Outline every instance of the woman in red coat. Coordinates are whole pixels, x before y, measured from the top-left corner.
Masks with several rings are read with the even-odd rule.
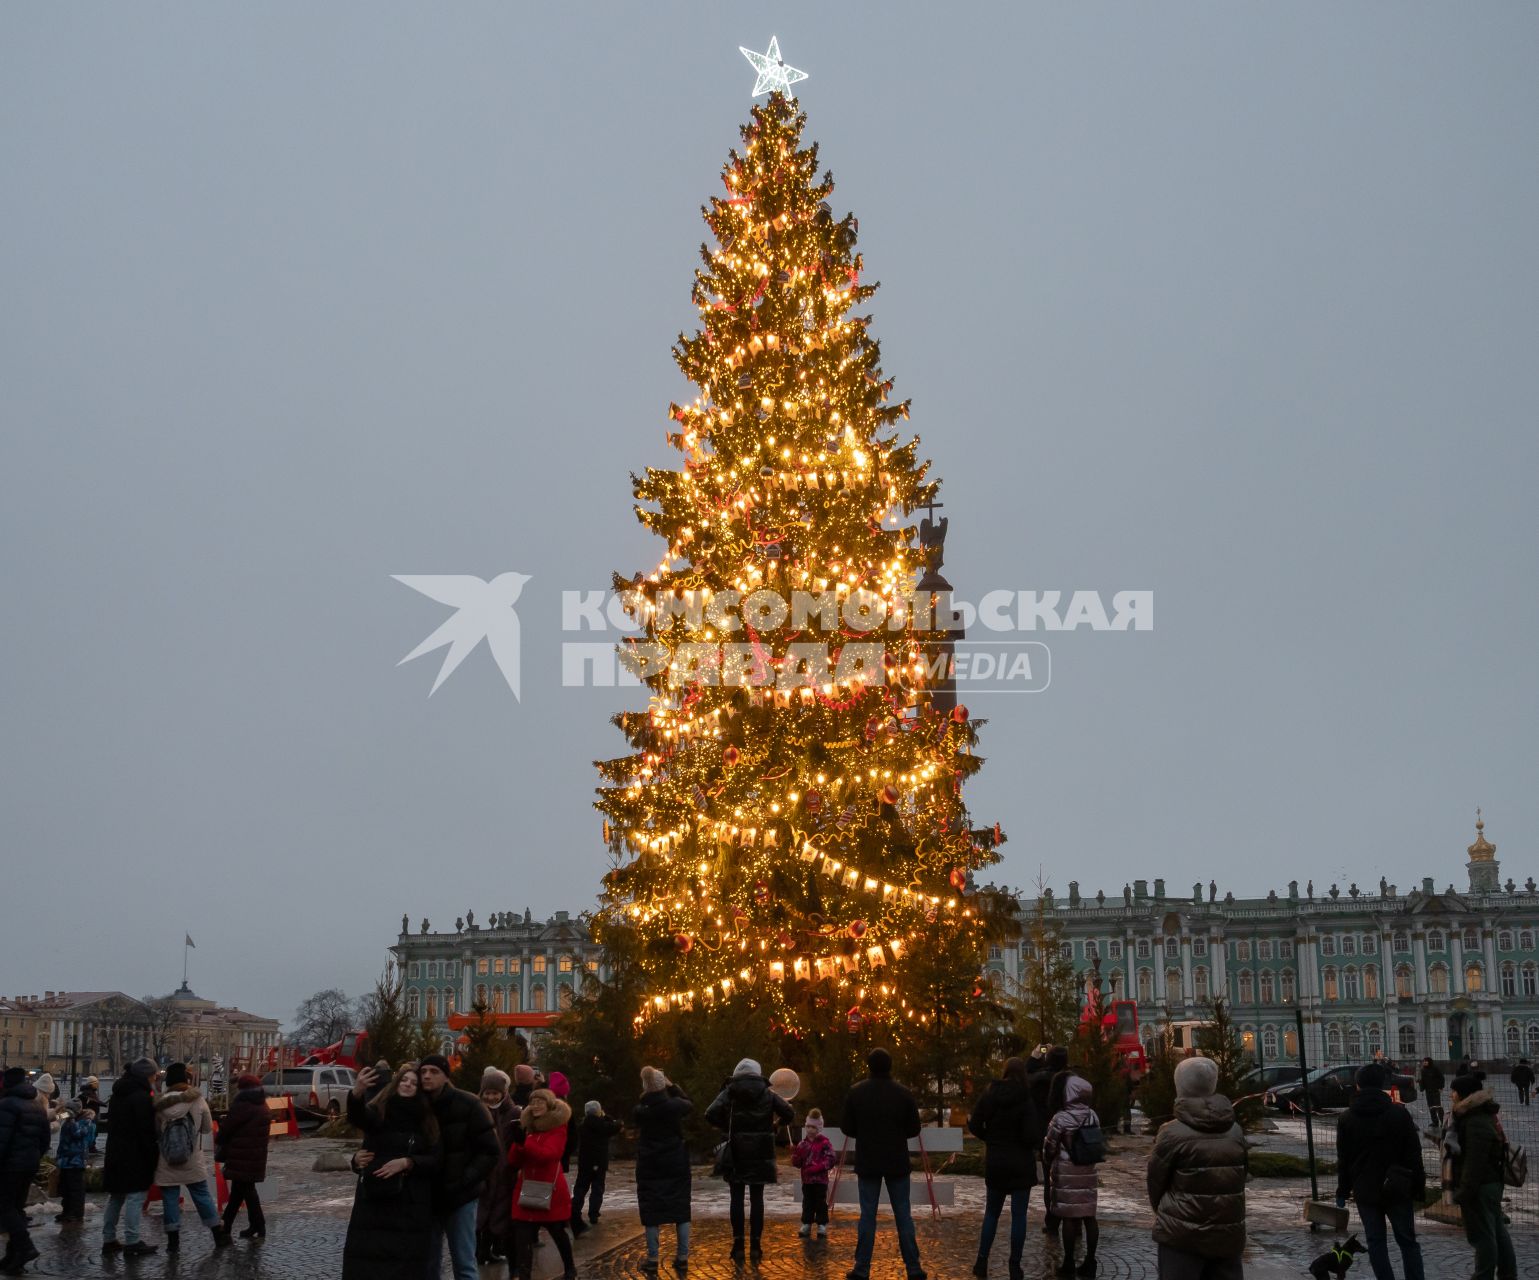
[[[518,1174],[512,1197],[511,1215],[514,1226],[514,1271],[519,1280],[531,1280],[533,1248],[539,1229],[543,1226],[554,1241],[564,1266],[564,1280],[575,1280],[576,1270],[568,1228],[571,1215],[571,1197],[561,1166],[571,1108],[547,1089],[534,1090],[513,1129],[508,1161]]]

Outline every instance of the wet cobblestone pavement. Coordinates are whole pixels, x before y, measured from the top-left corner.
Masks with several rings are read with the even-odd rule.
[[[104,1196],[90,1195],[85,1226],[60,1227],[51,1220],[57,1206],[33,1206],[34,1238],[44,1255],[26,1273],[64,1278],[105,1276],[136,1280],[336,1280],[352,1197],[352,1176],[311,1170],[318,1153],[345,1145],[317,1138],[274,1146],[263,1192],[270,1232],[262,1244],[241,1241],[216,1253],[209,1235],[184,1208],[183,1249],[167,1256],[157,1208],[147,1213],[142,1237],[161,1251],[140,1260],[100,1254],[100,1217]],[[798,1189],[790,1179],[766,1190],[765,1260],[757,1267],[735,1267],[730,1261],[725,1188],[715,1180],[701,1175],[695,1183],[693,1240],[687,1280],[842,1280],[852,1261],[855,1235],[854,1209],[836,1209],[828,1241],[798,1239]],[[1149,1212],[1141,1197],[1146,1139],[1123,1139],[1102,1172],[1100,1276],[1108,1280],[1142,1280],[1157,1273]],[[1249,1188],[1250,1239],[1245,1272],[1253,1280],[1304,1276],[1307,1262],[1325,1249],[1331,1237],[1311,1234],[1300,1221],[1305,1187],[1296,1180],[1257,1180]],[[956,1205],[935,1220],[924,1203],[922,1180],[915,1182],[916,1223],[922,1259],[930,1280],[967,1280],[975,1257],[983,1194],[981,1179],[960,1177],[956,1181]],[[577,1242],[579,1274],[587,1280],[639,1277],[645,1248],[636,1221],[630,1165],[615,1163],[601,1223]],[[1460,1230],[1440,1223],[1418,1222],[1427,1273],[1445,1280],[1462,1280],[1471,1271],[1471,1254]],[[1042,1232],[1041,1200],[1033,1194],[1024,1264],[1027,1280],[1048,1280],[1062,1255]],[[903,1272],[889,1215],[880,1219],[871,1280],[902,1280]],[[1521,1280],[1539,1280],[1539,1235],[1515,1233]],[[991,1260],[991,1276],[1005,1280],[1009,1224],[1002,1222]],[[554,1249],[547,1246],[536,1253],[536,1280],[549,1280],[561,1271]],[[665,1228],[661,1274],[664,1280],[679,1280],[671,1266],[674,1239]],[[500,1264],[481,1269],[484,1280],[503,1280],[508,1271]],[[1370,1276],[1364,1259],[1353,1273],[1361,1280]],[[1397,1251],[1390,1247],[1397,1275],[1403,1274]]]

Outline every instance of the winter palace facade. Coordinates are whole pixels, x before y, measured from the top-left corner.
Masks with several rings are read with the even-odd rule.
[[[1531,876],[1523,886],[1500,882],[1496,851],[1477,815],[1475,842],[1468,847],[1468,888],[1437,890],[1431,876],[1406,893],[1381,880],[1376,893],[1332,886],[1323,895],[1292,882],[1285,893],[1239,899],[1195,884],[1189,898],[1168,897],[1163,880],[1133,882],[1116,898],[1082,896],[1077,882],[1070,882],[1067,899],[1048,897],[1049,930],[1087,988],[1098,966],[1107,997],[1137,1000],[1140,1032],[1147,1041],[1164,1029],[1202,1021],[1210,996],[1225,995],[1247,1046],[1263,1062],[1297,1058],[1299,1012],[1310,1066],[1362,1061],[1380,1049],[1399,1060],[1539,1057],[1539,893]],[[989,967],[1006,984],[1018,981],[1032,944],[992,948]]]
[[[472,910],[456,920],[454,930],[433,931],[425,918],[416,932],[409,931],[409,917],[402,917],[400,934],[389,952],[403,977],[408,1016],[433,1020],[444,1031],[446,1043],[464,1026],[476,1001],[484,1002],[498,1023],[513,1032],[528,1034],[548,1027],[579,991],[585,973],[606,977],[601,948],[592,941],[585,922],[563,910],[540,922],[528,912],[495,912],[479,925]]]

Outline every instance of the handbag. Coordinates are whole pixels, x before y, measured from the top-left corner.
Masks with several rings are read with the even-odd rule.
[[[536,1181],[525,1178],[520,1183],[518,1206],[524,1209],[543,1212],[551,1210],[555,1181]]]
[[[731,1148],[733,1118],[735,1114],[735,1106],[729,1102],[729,1120],[726,1139],[714,1149],[712,1175],[731,1181],[733,1173],[733,1160]]]
[[[1504,1141],[1502,1156],[1502,1179],[1505,1186],[1516,1188],[1521,1187],[1526,1183],[1527,1171],[1527,1158],[1524,1148]]]

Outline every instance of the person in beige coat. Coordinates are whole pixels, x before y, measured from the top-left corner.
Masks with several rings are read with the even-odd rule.
[[[212,1116],[206,1100],[190,1080],[185,1063],[174,1063],[166,1069],[163,1094],[155,1100],[155,1121],[159,1153],[154,1182],[161,1192],[167,1253],[179,1250],[181,1191],[185,1186],[204,1226],[209,1227],[216,1247],[228,1246],[232,1239],[220,1220],[210,1185],[205,1140],[213,1131]]]

